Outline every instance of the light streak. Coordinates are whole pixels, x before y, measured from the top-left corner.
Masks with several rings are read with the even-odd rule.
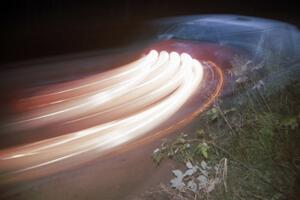
[[[19,131],[37,128],[51,124],[62,130],[68,130],[64,127],[79,125],[80,129],[58,136],[36,142],[14,147],[0,151],[0,178],[11,180],[16,179],[21,179],[23,174],[30,173],[35,170],[43,170],[42,174],[47,174],[67,168],[67,164],[60,162],[71,160],[77,163],[82,163],[122,145],[141,137],[140,143],[168,132],[179,125],[185,124],[201,112],[219,95],[223,82],[222,72],[215,65],[211,63],[220,77],[220,82],[211,96],[205,103],[184,119],[160,131],[153,132],[181,109],[201,88],[204,71],[203,64],[186,53],[179,54],[175,52],[169,53],[165,51],[158,52],[153,49],[148,55],[135,62],[104,73],[99,74],[92,77],[52,87],[32,97],[22,100],[23,105],[27,105],[32,108],[7,126]]]

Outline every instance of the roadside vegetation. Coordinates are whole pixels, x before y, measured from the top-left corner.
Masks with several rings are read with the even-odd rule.
[[[279,66],[270,66],[266,64],[260,64],[252,65],[252,63],[241,58],[237,58],[233,63],[232,71],[225,72],[233,78],[232,94],[218,98],[210,109],[200,115],[196,121],[197,129],[187,133],[179,133],[175,139],[164,139],[160,147],[154,150],[152,157],[154,162],[158,165],[166,159],[171,159],[183,165],[182,169],[172,171],[174,178],[167,184],[161,184],[159,191],[152,191],[147,199],[170,199],[174,200],[201,199],[226,199],[230,200],[251,199],[268,199],[272,200],[285,199],[298,199],[300,195],[300,87],[300,80],[290,78],[288,74],[279,74],[283,69]],[[262,74],[269,72],[281,77],[273,82],[266,82]],[[284,84],[278,83],[284,79]]]

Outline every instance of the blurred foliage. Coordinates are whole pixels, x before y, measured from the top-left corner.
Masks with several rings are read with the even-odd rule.
[[[236,84],[233,89],[234,95],[215,102],[211,109],[202,114],[197,121],[197,129],[187,134],[181,133],[175,140],[165,140],[153,155],[154,161],[158,164],[164,159],[169,158],[184,163],[190,161],[197,164],[204,160],[212,165],[216,164],[224,157],[228,158],[228,178],[225,180],[226,186],[219,185],[214,192],[204,198],[196,197],[200,199],[275,199],[298,199],[300,191],[300,130],[299,126],[300,122],[300,81],[293,81],[280,88],[273,93],[268,91],[274,89],[264,83],[256,71],[252,72],[252,63],[245,62],[243,72],[247,70],[249,82]],[[234,71],[231,73],[241,75],[238,71]],[[281,70],[277,65],[276,70]],[[265,66],[259,66],[260,69]],[[239,69],[236,66],[234,70]]]

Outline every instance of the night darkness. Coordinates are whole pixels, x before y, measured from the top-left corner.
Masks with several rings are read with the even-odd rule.
[[[287,1],[283,1],[279,3],[276,1],[269,2],[261,1],[223,1],[201,0],[163,1],[159,0],[153,1],[137,1],[131,0],[117,1],[113,0],[109,1],[56,1],[8,1],[2,4],[1,19],[1,43],[2,51],[0,59],[1,64],[9,63],[42,57],[110,48],[127,45],[134,42],[135,38],[141,29],[144,21],[164,17],[182,15],[205,14],[237,14],[255,16],[281,20],[299,25],[300,21],[297,11],[297,7]]]

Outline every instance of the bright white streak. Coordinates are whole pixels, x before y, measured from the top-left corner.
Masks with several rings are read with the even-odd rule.
[[[141,76],[144,81],[140,80],[127,87],[121,86],[115,88],[116,93],[112,92],[110,97],[113,107],[108,107],[103,103],[104,108],[98,110],[102,111],[100,112],[118,115],[118,109],[133,110],[135,106],[141,106],[146,108],[138,113],[133,113],[125,118],[121,119],[116,118],[115,120],[79,131],[60,136],[10,150],[11,151],[0,152],[0,169],[12,173],[27,171],[47,165],[84,153],[88,153],[94,150],[102,152],[109,150],[116,146],[127,142],[143,135],[155,128],[175,113],[193,94],[198,87],[202,79],[203,73],[202,65],[187,54],[179,55],[173,51],[169,56],[166,52],[161,52],[159,58],[155,56],[155,62],[146,62],[140,66],[142,69]],[[100,108],[103,96],[99,95],[97,97],[101,103],[97,104]],[[87,105],[86,98],[80,101]],[[73,111],[72,116],[79,114]],[[150,54],[157,55],[153,50]],[[135,82],[137,77],[132,77]],[[87,118],[91,115],[86,115]],[[34,120],[40,120],[39,118]]]

